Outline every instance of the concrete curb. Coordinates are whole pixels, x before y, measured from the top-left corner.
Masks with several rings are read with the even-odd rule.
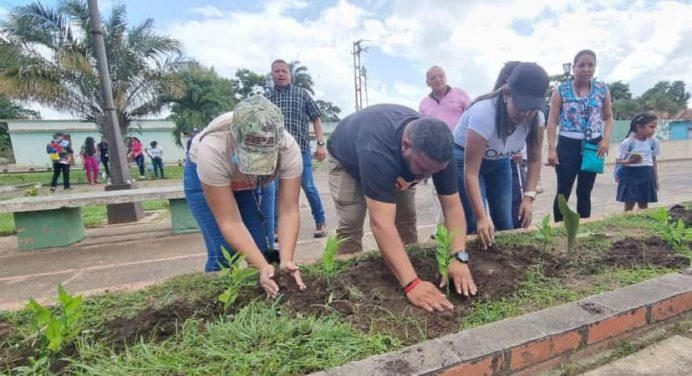
[[[616,290],[593,296],[574,302],[512,318],[413,345],[398,351],[374,356],[366,359],[312,374],[316,376],[338,376],[357,375],[382,376],[392,374],[392,365],[400,375],[503,375],[510,374],[529,375],[557,367],[578,352],[603,345],[607,342],[637,330],[656,326],[676,317],[692,311],[692,269],[682,273],[670,274]]]

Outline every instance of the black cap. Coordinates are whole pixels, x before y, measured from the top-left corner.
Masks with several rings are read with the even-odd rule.
[[[533,63],[520,63],[512,72],[508,80],[509,91],[514,104],[520,111],[537,109],[545,113],[545,96],[549,83],[549,79],[545,70],[537,64]]]

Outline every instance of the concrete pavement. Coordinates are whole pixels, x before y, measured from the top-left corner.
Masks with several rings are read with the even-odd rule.
[[[647,347],[634,354],[628,356],[583,374],[582,376],[687,376],[692,373],[692,339],[677,335]]]
[[[19,251],[16,236],[0,237],[0,309],[21,308],[30,297],[44,300],[56,295],[55,285],[62,282],[70,292],[88,294],[106,290],[138,288],[176,275],[202,271],[206,254],[201,236],[197,233],[171,236],[167,212],[163,211],[148,216],[142,223],[108,226],[86,230],[86,240],[68,247],[34,251]],[[692,201],[692,160],[664,162],[660,164],[661,184],[658,206],[668,206],[685,201]],[[612,177],[612,165],[608,165],[604,174],[598,177],[592,198],[593,216],[602,216],[622,211],[622,205],[614,201],[616,185]],[[320,257],[324,241],[311,239],[314,226],[306,199],[301,196],[301,232],[296,258],[303,263]],[[420,185],[417,189],[416,201],[418,210],[419,239],[425,241],[434,230],[435,224],[432,208],[431,185]],[[538,197],[535,206],[534,224],[552,210],[552,200],[555,187],[555,173],[546,166],[541,173],[546,192]],[[332,232],[336,224],[333,204],[329,195],[326,170],[323,164],[315,174],[316,183],[320,191],[327,215],[328,226]],[[366,224],[365,249],[375,249],[376,245]],[[159,182],[146,182],[141,184],[148,186],[155,184],[181,184],[175,181],[167,180]],[[75,189],[77,191],[103,188],[86,186]]]

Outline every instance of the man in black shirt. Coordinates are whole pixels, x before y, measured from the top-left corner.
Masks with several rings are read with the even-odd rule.
[[[430,118],[423,118],[415,111],[406,107],[389,104],[382,104],[368,107],[343,119],[329,138],[328,144],[330,177],[330,189],[339,221],[336,234],[343,241],[339,252],[348,253],[361,251],[364,218],[367,210],[370,214],[371,228],[383,256],[404,289],[407,297],[411,303],[428,311],[452,309],[452,305],[433,284],[419,280],[406,253],[398,224],[408,216],[406,208],[413,206],[413,194],[409,189],[423,179],[432,177],[443,212],[447,229],[455,235],[453,261],[449,268],[449,276],[453,281],[458,293],[475,295],[476,288],[467,264],[468,256],[465,251],[466,224],[457,187],[452,133],[444,122]],[[443,280],[440,287],[448,282]]]

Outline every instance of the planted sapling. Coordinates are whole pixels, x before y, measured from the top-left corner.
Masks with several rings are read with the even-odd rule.
[[[59,307],[49,308],[43,306],[31,297],[26,307],[33,313],[33,325],[37,332],[40,342],[40,354],[42,358],[58,353],[61,351],[65,344],[69,343],[81,333],[83,322],[82,295],[74,296],[69,294],[60,283],[58,286],[58,297]],[[47,362],[40,358],[38,362]]]
[[[218,298],[224,305],[225,310],[229,307],[236,301],[241,290],[244,287],[252,286],[254,284],[248,280],[257,273],[255,269],[241,266],[244,257],[237,253],[231,257],[230,253],[223,246],[221,250],[224,257],[228,264],[228,267],[220,263],[221,269],[221,276],[228,280],[227,288]]]
[[[453,259],[450,255],[454,245],[454,237],[447,229],[444,225],[438,223],[436,235],[436,243],[435,254],[439,272],[443,279],[447,281],[446,286],[446,293],[448,297],[450,294],[450,284],[448,280],[448,269],[450,264]]]
[[[552,244],[554,236],[553,234],[553,230],[550,224],[550,215],[546,215],[542,220],[541,224],[537,225],[538,232],[535,234],[535,238],[543,242],[543,252],[547,251],[548,246]]]
[[[564,194],[558,194],[558,205],[559,209],[562,214],[563,218],[564,226],[566,230],[568,239],[568,249],[569,253],[574,252],[576,245],[576,240],[579,227],[579,222],[580,218],[578,214],[570,209],[565,198]]]

